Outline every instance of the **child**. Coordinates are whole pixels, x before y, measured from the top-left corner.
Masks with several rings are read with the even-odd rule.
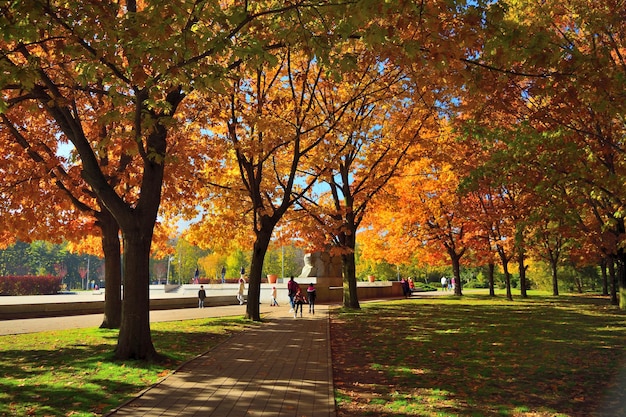
[[[310,284],[307,289],[307,293],[309,306],[309,311],[310,315],[315,313],[314,309],[315,305],[316,294],[316,290],[313,283],[310,283]]]
[[[245,283],[244,278],[240,278],[239,283],[238,291],[237,296],[238,302],[239,300],[240,305],[243,305],[245,300],[244,301],[244,297]]]
[[[294,313],[294,318],[298,317],[297,316],[298,310],[300,311],[300,317],[302,317],[303,309],[303,304],[306,303],[306,299],[302,292],[300,288],[297,288],[296,293],[294,297],[294,302],[295,306]]]
[[[206,292],[202,284],[200,287],[200,289],[198,292],[198,301],[199,299],[198,306],[200,308],[204,308],[204,304],[206,297]]]
[[[279,306],[279,304],[277,302],[277,290],[275,286],[272,287],[271,298],[271,302],[270,306]]]

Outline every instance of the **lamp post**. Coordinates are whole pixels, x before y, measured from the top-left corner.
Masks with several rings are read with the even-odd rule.
[[[168,256],[167,274],[166,275],[166,285],[168,285],[169,284],[170,270],[171,261],[175,259],[176,258],[172,256]]]
[[[88,290],[89,284],[89,278],[90,262],[90,258],[91,257],[87,256],[87,263],[86,280],[86,284],[85,282],[86,287],[85,290]]]

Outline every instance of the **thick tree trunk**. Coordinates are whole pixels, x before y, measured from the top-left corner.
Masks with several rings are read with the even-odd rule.
[[[509,300],[513,300],[511,289],[511,277],[509,272],[508,267],[509,260],[504,252],[503,248],[499,247],[498,250],[501,260],[505,277],[506,297]]]
[[[557,296],[559,295],[559,291],[557,273],[557,269],[558,267],[556,261],[551,261],[550,264],[551,266],[552,278],[553,296]]]
[[[618,288],[617,275],[615,269],[615,261],[613,257],[608,257],[608,268],[609,276],[611,284],[611,305],[617,305],[619,304],[617,296],[617,286]]]
[[[607,266],[608,258],[606,257],[601,260],[600,267],[601,267],[602,283],[602,295],[604,296],[608,296],[609,294],[609,287],[608,283]]]
[[[138,230],[134,232],[125,231],[123,236],[124,246],[123,267],[124,265],[123,301],[122,306],[123,310],[122,319],[115,356],[120,359],[137,359],[153,361],[159,359],[151,339],[149,315],[149,260],[152,232]]]
[[[495,265],[492,261],[488,264],[489,284],[489,294],[491,297],[495,297],[495,282],[494,277],[495,269]]]
[[[522,298],[528,298],[527,289],[526,269],[525,264],[525,256],[524,251],[520,248],[518,255],[518,265],[520,277],[520,286],[521,294]]]
[[[123,238],[123,287],[122,318],[115,355],[119,359],[136,359],[152,361],[161,359],[154,347],[151,339],[149,315],[150,310],[149,289],[149,259],[153,233],[161,198],[161,189],[163,182],[164,166],[159,159],[145,158],[140,199],[133,207],[113,197],[109,203],[103,199],[109,208],[113,206],[116,210],[110,209],[121,227]],[[166,142],[167,130],[158,124],[147,140],[146,147],[158,155],[166,155]]]
[[[246,310],[246,318],[255,321],[261,321],[259,303],[260,305],[260,292],[262,277],[262,270],[265,256],[267,252],[274,226],[273,224],[266,222],[256,234],[256,239],[254,243],[250,271],[248,287],[248,294]]]
[[[623,249],[619,249],[617,257],[617,278],[619,289],[619,308],[623,310],[626,309],[626,267],[625,269],[626,261],[626,254]]]
[[[357,292],[356,273],[354,252],[342,254],[343,289],[343,304],[345,308],[360,309],[360,304],[358,298]]]
[[[100,328],[105,328],[116,329],[120,327],[121,323],[122,306],[121,289],[121,269],[119,227],[116,221],[108,211],[104,210],[98,216],[98,221],[102,231],[102,247],[104,255],[105,281],[105,292],[104,315]]]
[[[462,296],[462,285],[460,275],[460,262],[461,256],[458,255],[449,251],[449,254],[451,258],[453,270],[453,275],[455,278],[455,282],[454,293],[458,296]]]
[[[505,279],[506,293],[506,297],[507,299],[512,301],[513,299],[511,289],[511,278],[510,273],[508,269],[508,260],[503,267],[504,269]]]
[[[343,304],[345,308],[360,309],[360,305],[358,297],[356,275],[355,249],[356,247],[356,231],[357,227],[354,220],[353,212],[348,210],[344,219],[344,227],[350,231],[339,233],[338,240],[344,252],[341,256],[342,262],[343,292]]]

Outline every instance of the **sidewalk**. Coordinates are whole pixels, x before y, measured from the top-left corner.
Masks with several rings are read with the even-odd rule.
[[[138,416],[190,416],[223,417],[263,416],[292,417],[335,417],[335,411],[329,337],[328,305],[317,305],[315,315],[308,315],[308,304],[303,317],[294,318],[286,302],[279,307],[271,307],[265,303],[260,307],[265,321],[260,327],[236,333],[224,342],[198,357],[186,363],[159,383],[141,393],[135,398],[106,415],[113,417]],[[97,327],[102,323],[103,314],[16,320],[0,320],[0,335],[78,328]],[[150,311],[150,322],[184,320],[206,317],[245,315],[245,304],[216,307]],[[23,302],[34,302],[24,298]],[[6,302],[15,300],[0,300]]]
[[[328,306],[316,306],[316,315],[309,315],[306,304],[304,317],[293,318],[287,307],[271,308],[264,324],[257,329],[250,329],[237,333],[221,344],[197,358],[190,361],[159,383],[143,392],[139,396],[108,414],[112,417],[135,416],[192,416],[237,417],[251,416],[330,417],[335,415],[328,321]]]

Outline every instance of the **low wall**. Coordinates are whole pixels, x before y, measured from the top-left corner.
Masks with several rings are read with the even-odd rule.
[[[80,315],[95,314],[104,314],[104,300],[98,301],[71,302],[24,304],[0,305],[0,320],[24,319]],[[195,308],[199,305],[197,297],[177,297],[173,298],[150,299],[150,310],[163,310],[187,308]],[[209,297],[205,300],[205,306],[222,306],[235,304],[232,296],[215,296]]]
[[[70,295],[57,302],[52,298],[48,298],[43,302],[31,303],[27,302],[19,303],[0,303],[0,320],[24,319],[93,314],[102,314],[104,310],[104,293],[94,294],[99,300],[89,301],[73,301]],[[150,310],[161,310],[198,307],[197,295],[200,285],[168,286],[151,286],[150,291],[151,296],[150,305]],[[341,278],[314,278],[309,277],[296,279],[304,293],[311,282],[316,286],[317,302],[322,303],[343,303],[343,283]],[[393,281],[378,281],[373,283],[367,282],[357,282],[357,293],[360,300],[393,298],[402,297],[402,289],[400,283]],[[238,304],[236,297],[238,284],[203,284],[207,294],[205,306],[221,306]],[[276,285],[277,291],[278,304],[285,305],[289,302],[287,290],[287,279],[275,284],[261,283],[260,304],[270,304],[272,287]],[[245,295],[247,299],[247,284]]]

